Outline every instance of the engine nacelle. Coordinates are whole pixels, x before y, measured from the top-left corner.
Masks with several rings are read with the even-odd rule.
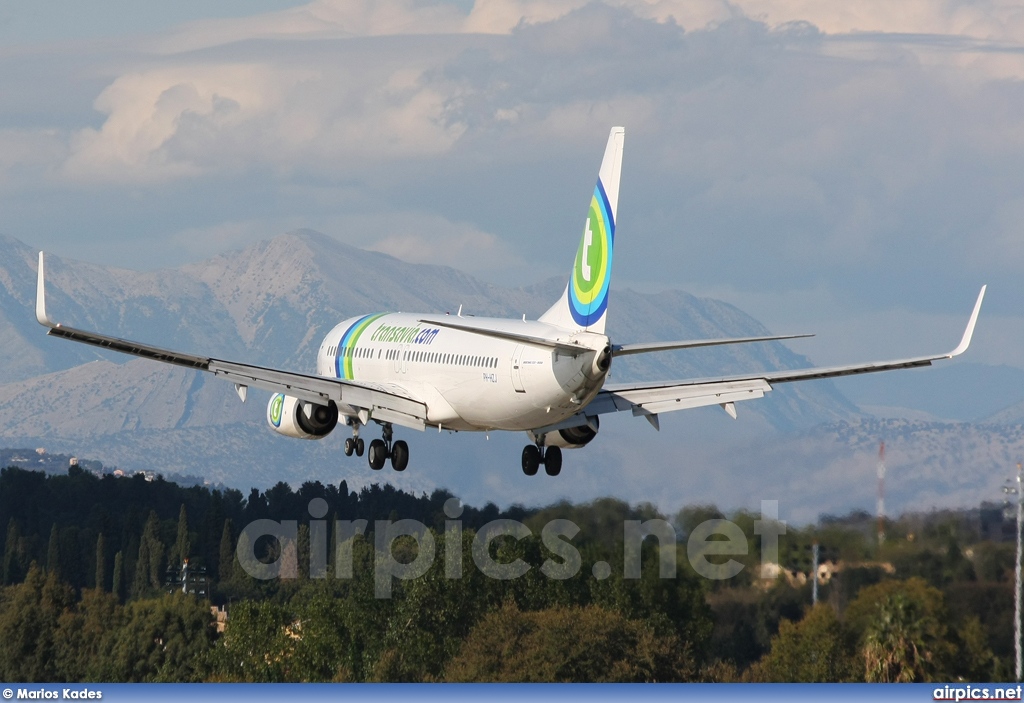
[[[587,424],[545,433],[543,437],[543,445],[548,446],[555,446],[565,449],[581,448],[593,440],[597,436],[599,425],[599,418],[595,416],[591,419],[593,427]],[[530,431],[531,436],[536,440],[536,435]]]
[[[320,405],[279,393],[272,396],[267,409],[267,422],[274,431],[290,437],[304,439],[321,439],[329,434],[338,423],[339,415],[337,407],[332,400],[328,405]]]

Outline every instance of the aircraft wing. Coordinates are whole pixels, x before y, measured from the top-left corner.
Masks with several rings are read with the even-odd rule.
[[[958,346],[950,352],[926,356],[841,366],[764,372],[724,377],[672,381],[606,385],[580,413],[559,425],[535,431],[547,431],[588,424],[587,418],[606,413],[630,410],[634,416],[644,416],[658,429],[658,413],[719,404],[735,418],[735,402],[759,398],[771,390],[773,384],[837,377],[932,365],[933,361],[952,358],[966,351],[971,341],[986,289],[983,285],[964,333]]]
[[[365,421],[371,418],[420,430],[424,430],[427,413],[425,404],[392,384],[365,383],[293,372],[189,354],[93,332],[81,330],[55,323],[48,317],[45,306],[44,257],[40,251],[37,281],[36,316],[38,322],[49,329],[47,334],[131,355],[209,372],[232,382],[244,403],[247,388],[252,387],[293,396],[309,402],[323,404],[332,399],[342,411],[347,405]]]

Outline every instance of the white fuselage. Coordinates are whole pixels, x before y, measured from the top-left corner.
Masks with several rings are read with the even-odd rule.
[[[453,430],[530,430],[553,425],[579,412],[601,388],[607,372],[595,368],[595,357],[608,346],[607,336],[585,332],[573,332],[540,322],[468,317],[445,317],[453,322],[469,323],[483,330],[506,331],[518,335],[581,345],[585,353],[571,355],[545,346],[434,325],[421,321],[432,316],[392,313],[351,318],[339,324],[325,337],[318,353],[317,375],[392,388],[425,403],[427,410],[427,424]],[[338,407],[343,415],[356,416],[359,409]]]

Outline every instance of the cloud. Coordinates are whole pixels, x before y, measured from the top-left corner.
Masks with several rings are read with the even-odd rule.
[[[375,218],[372,228],[358,227],[351,231],[359,231],[360,237],[373,236],[373,230],[383,233],[366,248],[388,254],[407,262],[445,265],[478,275],[485,275],[497,271],[507,276],[524,268],[526,262],[507,243],[491,233],[482,231],[466,223],[453,223],[432,213],[403,213],[385,218]],[[365,246],[365,238],[361,243]]]
[[[40,130],[22,129],[0,129],[0,186],[18,189],[22,184],[31,184],[40,178],[48,175],[49,170],[59,165],[65,157],[67,152],[66,145],[58,131],[53,129]]]
[[[849,3],[839,6],[791,1],[609,2],[481,0],[468,9],[453,4],[316,2],[280,13],[191,23],[148,42],[86,54],[76,75],[109,76],[100,88],[39,128],[23,116],[53,109],[52,91],[33,91],[34,106],[16,105],[26,78],[8,61],[0,75],[0,126],[0,197],[9,233],[26,237],[74,231],[75,247],[122,256],[120,265],[160,266],[172,249],[180,259],[287,229],[309,227],[415,260],[448,263],[501,279],[496,261],[518,256],[514,270],[528,281],[561,273],[571,257],[608,128],[615,123],[628,127],[615,278],[651,289],[668,286],[727,291],[733,301],[784,300],[803,329],[832,325],[838,306],[867,326],[873,313],[900,303],[905,313],[955,317],[982,281],[1011,290],[1021,259],[1015,225],[1020,218],[1019,174],[1024,144],[1024,58],[1013,4],[996,2]],[[1024,299],[992,295],[996,313],[1012,317]],[[813,292],[837,307],[801,303]],[[62,205],[40,211],[39,198]]]
[[[461,126],[444,121],[444,97],[432,86],[424,84],[420,70],[391,61],[376,65],[375,69],[353,73],[345,67],[293,68],[253,62],[207,63],[186,62],[121,76],[96,98],[95,109],[107,115],[101,127],[80,129],[71,139],[71,154],[63,169],[68,178],[119,182],[162,181],[221,172],[242,172],[255,166],[292,171],[343,159],[440,154],[461,133]]]
[[[421,3],[410,0],[394,0],[384,3],[367,0],[316,0],[308,4],[289,9],[242,18],[206,19],[185,24],[162,37],[155,47],[158,52],[172,54],[256,39],[319,39],[417,34],[459,33],[465,17],[452,2]]]

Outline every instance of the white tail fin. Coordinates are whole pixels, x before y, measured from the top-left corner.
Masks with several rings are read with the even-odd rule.
[[[540,317],[540,321],[568,329],[604,333],[613,259],[614,239],[624,135],[624,127],[613,127],[610,133],[573,268],[567,286],[560,300]]]

